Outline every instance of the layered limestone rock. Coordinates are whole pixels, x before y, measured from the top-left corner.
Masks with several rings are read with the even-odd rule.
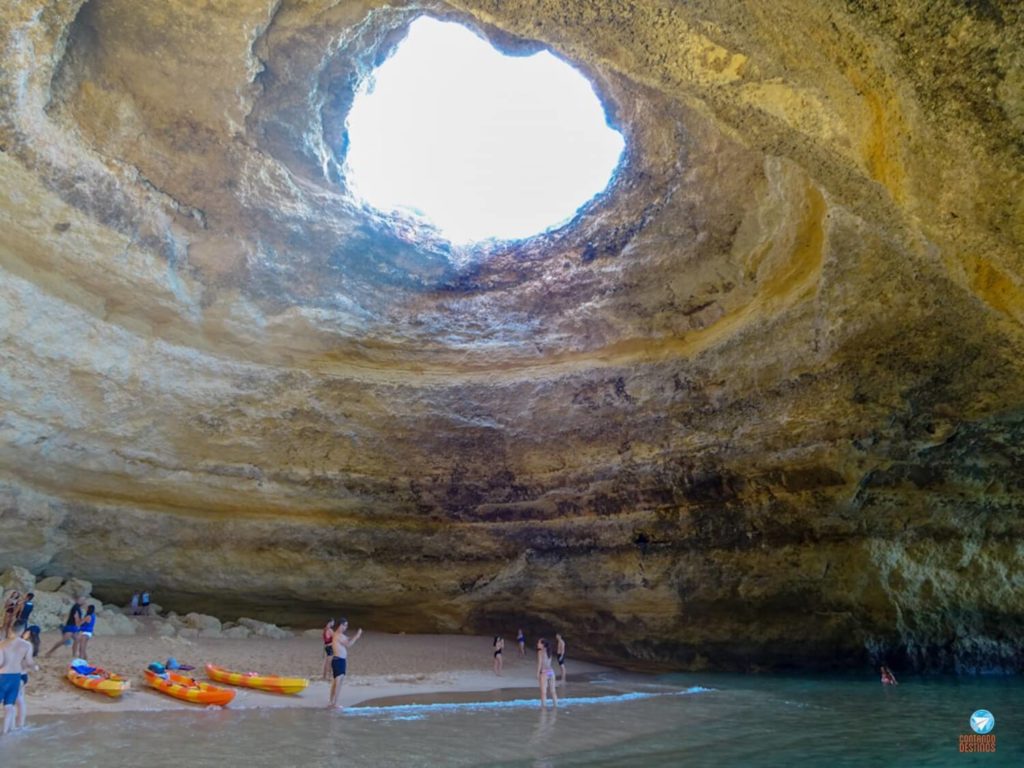
[[[35,575],[76,573],[106,600],[121,602],[143,584],[174,610],[314,623],[327,609],[379,630],[562,631],[577,651],[637,664],[683,667],[847,666],[886,657],[898,667],[1019,669],[1024,656],[1021,441],[1024,432],[1024,30],[1019,3],[985,0],[657,2],[439,2],[11,0],[0,14],[0,567],[26,564]],[[455,249],[424,228],[361,208],[345,186],[345,118],[354,90],[420,13],[463,22],[513,54],[551,48],[588,74],[629,146],[614,183],[565,227],[525,241]]]

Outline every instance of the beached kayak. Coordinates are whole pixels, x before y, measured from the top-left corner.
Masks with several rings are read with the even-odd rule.
[[[186,701],[200,704],[225,706],[235,697],[235,691],[195,680],[187,676],[168,671],[166,678],[147,669],[145,675],[148,684],[155,689],[170,696]]]
[[[309,686],[309,679],[235,672],[210,664],[205,665],[208,676],[214,681],[271,692],[285,694],[297,694]]]
[[[130,688],[130,681],[99,668],[91,667],[89,673],[83,673],[70,666],[66,674],[68,680],[74,685],[83,689],[101,693],[114,698],[121,696],[124,691]]]

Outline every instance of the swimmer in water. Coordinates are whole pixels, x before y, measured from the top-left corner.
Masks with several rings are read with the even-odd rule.
[[[886,665],[882,665],[880,668],[881,678],[881,683],[884,685],[899,685],[894,675]]]

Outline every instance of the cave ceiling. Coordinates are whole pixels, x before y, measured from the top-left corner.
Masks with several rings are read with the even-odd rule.
[[[326,0],[7,0],[0,20],[0,563],[84,576],[113,599],[143,581],[173,604],[223,613],[291,604],[297,624],[342,600],[350,614],[382,629],[488,631],[516,620],[577,635],[576,648],[656,664],[735,667],[864,659],[885,649],[923,667],[1019,667],[1024,657],[1024,473],[1024,13],[1015,1],[743,0],[739,2],[330,2]],[[628,148],[612,184],[565,226],[526,240],[455,247],[421,227],[364,209],[345,186],[345,118],[355,90],[421,13],[464,23],[512,55],[549,48],[588,75]]]

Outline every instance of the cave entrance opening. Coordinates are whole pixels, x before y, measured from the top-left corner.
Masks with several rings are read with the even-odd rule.
[[[410,24],[407,36],[357,89],[347,121],[346,179],[354,195],[362,203],[388,215],[416,220],[436,229],[444,238],[456,244],[527,238],[570,222],[581,207],[609,186],[626,146],[622,135],[612,127],[591,83],[576,69],[546,50],[527,56],[507,56],[462,25],[421,15]]]

